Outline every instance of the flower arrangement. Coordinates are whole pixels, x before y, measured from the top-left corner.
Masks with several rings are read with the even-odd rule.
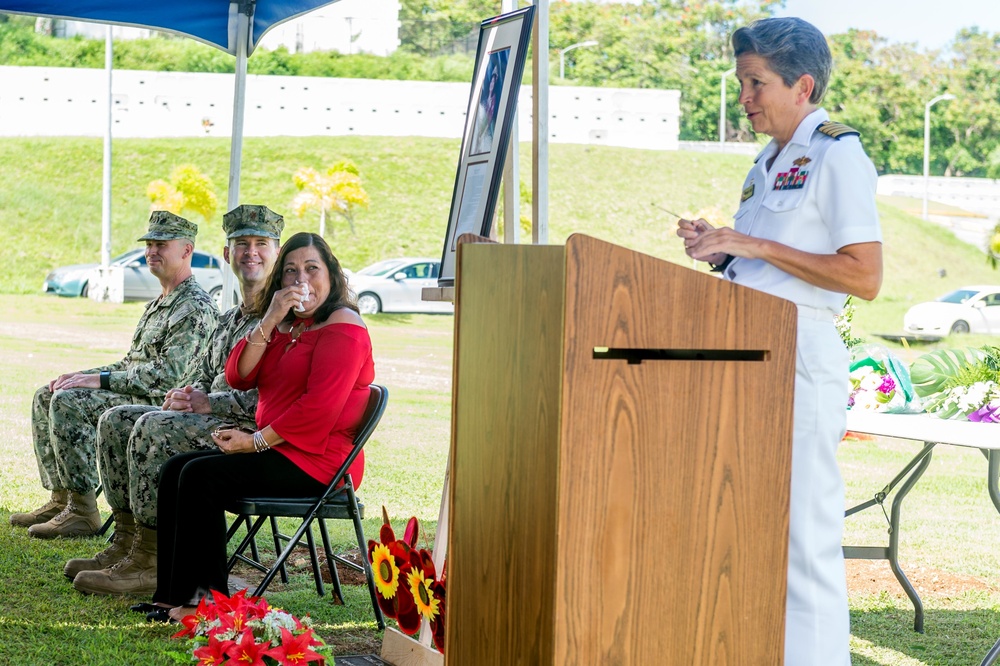
[[[207,596],[201,600],[195,613],[184,618],[184,629],[175,634],[173,638],[188,638],[194,642],[189,656],[200,666],[266,666],[270,665],[299,666],[312,662],[320,664],[333,663],[333,657],[324,641],[314,633],[308,616],[299,619],[280,609],[270,606],[264,598],[246,597],[246,590],[242,590],[230,597],[214,591],[210,602]]]
[[[879,345],[861,345],[853,349],[855,361],[850,366],[851,391],[848,400],[848,409],[895,413],[919,411],[919,402],[913,389],[909,373],[905,365],[885,348]]]
[[[410,517],[401,540],[396,538],[389,522],[387,512],[383,506],[383,524],[381,528],[379,541],[368,540],[368,557],[374,574],[377,591],[377,601],[385,616],[395,619],[401,631],[409,636],[418,633],[422,617],[429,621],[435,647],[443,653],[446,605],[445,600],[446,585],[444,571],[438,578],[431,554],[426,550],[416,548],[420,525],[415,517]]]
[[[851,392],[848,401],[848,409],[865,410],[879,412],[902,406],[905,401],[902,391],[898,391],[896,381],[887,370],[883,364],[875,361],[862,364],[850,372]]]
[[[979,422],[1000,422],[1000,348],[989,346],[980,348],[946,349],[927,353],[915,360],[911,368],[915,388],[924,398],[926,411],[941,418],[967,420]]]

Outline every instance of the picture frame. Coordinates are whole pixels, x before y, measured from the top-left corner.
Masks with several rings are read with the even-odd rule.
[[[456,241],[464,232],[486,236],[490,235],[512,127],[517,120],[517,100],[527,56],[535,9],[533,5],[485,20],[481,23],[477,52],[456,175],[438,282],[439,287],[453,286],[455,277]]]

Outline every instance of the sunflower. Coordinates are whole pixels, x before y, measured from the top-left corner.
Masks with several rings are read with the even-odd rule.
[[[429,620],[433,619],[438,613],[439,600],[434,595],[431,589],[432,580],[426,579],[422,570],[413,568],[408,575],[408,581],[415,604],[419,613]]]
[[[399,569],[390,553],[389,549],[384,545],[379,544],[375,546],[372,552],[372,569],[374,574],[376,586],[383,598],[390,599],[394,597],[399,585]]]

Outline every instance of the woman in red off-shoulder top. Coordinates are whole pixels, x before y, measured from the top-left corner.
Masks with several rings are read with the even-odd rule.
[[[172,457],[163,467],[158,504],[158,586],[153,600],[162,607],[177,606],[168,615],[178,620],[194,609],[189,606],[211,590],[227,592],[225,503],[241,495],[276,497],[314,497],[322,493],[347,456],[366,407],[374,372],[370,337],[347,286],[346,276],[326,243],[318,234],[298,233],[283,246],[267,286],[254,306],[262,322],[233,348],[226,365],[226,380],[235,389],[258,388],[257,433],[221,429],[213,437],[221,453],[200,451]],[[363,452],[349,469],[356,486],[361,484],[364,467]]]

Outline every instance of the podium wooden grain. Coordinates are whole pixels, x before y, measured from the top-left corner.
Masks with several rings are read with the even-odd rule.
[[[796,310],[791,303],[585,236],[574,235],[562,246],[463,245],[458,256],[449,529],[446,663],[459,666],[624,664],[670,666],[776,665],[782,662]],[[640,363],[595,357],[595,347],[617,350],[735,350],[764,360],[644,360]]]

